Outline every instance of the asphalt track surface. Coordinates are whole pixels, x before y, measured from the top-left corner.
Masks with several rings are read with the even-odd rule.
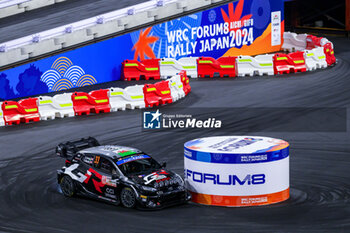
[[[0,128],[0,231],[9,232],[319,232],[350,232],[350,137],[349,133],[350,81],[350,48],[348,39],[331,39],[335,42],[338,64],[334,67],[321,71],[282,76],[232,79],[191,80],[192,91],[185,99],[162,108],[188,110],[201,108],[205,117],[211,117],[213,107],[223,107],[229,111],[237,107],[246,109],[249,115],[243,119],[222,111],[221,120],[236,123],[236,129],[187,130],[141,131],[141,111],[137,110],[100,115],[79,117],[4,128]],[[227,134],[232,135],[245,134],[267,136],[284,139],[291,143],[290,169],[291,193],[290,199],[282,203],[269,206],[236,208],[213,207],[197,205],[192,203],[156,211],[131,210],[83,198],[66,198],[59,192],[56,182],[56,172],[64,163],[63,159],[56,157],[53,148],[61,141],[94,135],[104,144],[119,144],[137,147],[151,154],[158,160],[168,162],[168,168],[181,174],[183,170],[183,144],[187,141],[198,137]],[[316,107],[326,108],[330,107],[345,108],[347,112],[344,128],[339,130],[300,130],[294,131],[289,128],[283,129],[286,120],[297,128],[300,122],[288,116],[268,115],[261,122],[262,116],[256,114],[250,109],[266,107],[281,108],[297,107],[306,109]],[[282,125],[276,131],[275,125]],[[259,128],[259,132],[254,132],[254,128]]]
[[[81,20],[93,17],[109,12],[138,4],[148,0],[67,0],[67,1],[31,11],[5,18],[0,19],[0,43],[41,32],[47,30]]]

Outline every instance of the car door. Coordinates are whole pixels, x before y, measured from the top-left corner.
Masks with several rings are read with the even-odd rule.
[[[117,171],[116,167],[113,164],[109,159],[99,155],[96,155],[95,158],[93,166],[94,166],[95,170],[95,175],[98,180],[96,178],[96,182],[94,182],[95,193],[105,196],[105,197],[115,199],[117,196],[117,191],[119,183],[119,178],[115,179],[112,178],[113,173],[114,174],[119,177]]]

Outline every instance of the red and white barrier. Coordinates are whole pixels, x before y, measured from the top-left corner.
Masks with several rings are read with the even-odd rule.
[[[162,79],[166,79],[175,75],[183,70],[185,70],[188,76],[192,78],[196,78],[198,77],[197,68],[197,57],[185,57],[183,58],[178,59],[180,60],[176,60],[172,58],[164,58],[160,59],[159,63],[160,71],[160,75]]]
[[[114,112],[120,110],[124,111],[126,109],[134,109],[136,108],[141,109],[145,107],[143,88],[144,85],[134,85],[136,86],[131,86],[124,89],[115,87],[109,88],[108,96],[110,100],[111,111]]]
[[[307,34],[298,34],[290,32],[284,32],[283,36],[284,42],[282,46],[282,49],[289,52],[300,51],[305,50],[306,48],[307,43],[306,42]]]
[[[187,76],[186,71],[182,71],[179,73],[182,84],[182,87],[185,94],[186,95],[191,91],[191,87],[189,83],[189,78]]]
[[[185,93],[183,89],[183,84],[182,84],[180,75],[175,75],[177,76],[174,76],[168,80],[169,82],[169,87],[171,91],[171,95],[173,102],[175,102],[180,99],[185,97]]]
[[[328,65],[329,66],[330,66],[336,63],[336,59],[334,54],[334,50],[332,44],[330,43],[328,43],[323,46],[325,55],[326,57],[326,61]]]
[[[125,60],[122,64],[122,74],[123,78],[127,81],[144,79],[147,80],[153,79],[155,80],[160,79],[159,64],[159,60],[161,59],[150,59],[140,62],[136,60]]]
[[[236,57],[221,57],[217,60],[213,58],[209,57],[201,57],[197,59],[197,61],[198,77],[202,78],[206,77],[210,77],[211,78],[215,76],[224,77],[234,77],[236,76],[235,67],[235,63]]]
[[[171,95],[171,91],[169,87],[169,81],[163,81],[155,84],[145,84],[143,88],[145,104],[146,107],[153,107],[165,104],[168,104],[173,102]]]
[[[317,69],[326,68],[327,66],[326,57],[324,53],[324,49],[322,47],[318,47],[310,50],[305,50],[304,53],[304,57],[306,65],[308,71],[312,71]]]
[[[33,122],[40,121],[40,116],[38,110],[37,102],[37,98],[27,98],[29,99],[24,99],[17,102],[15,101],[4,101],[1,106],[4,116],[5,125],[11,125],[16,124]]]
[[[286,54],[278,53],[273,56],[275,74],[286,74],[300,72],[306,72],[306,66],[304,56],[304,52],[294,52],[292,53]]]
[[[273,55],[244,56],[234,57],[222,57],[216,60],[210,57],[190,58],[182,58],[177,61],[169,58],[161,59],[151,59],[140,62],[135,60],[127,60],[123,62],[123,76],[125,80],[156,79],[174,76],[166,81],[159,82],[155,84],[138,85],[125,88],[113,88],[95,91],[89,93],[77,92],[70,94],[57,95],[53,97],[42,96],[38,98],[31,98],[18,101],[6,101],[1,103],[0,120],[0,125],[10,125],[25,122],[53,119],[57,117],[72,116],[72,109],[76,115],[114,111],[157,106],[173,102],[188,94],[191,89],[186,71],[193,77],[212,77],[217,76],[222,77],[248,76],[257,75],[267,75],[309,71],[330,66],[336,63],[333,44],[325,38],[304,35],[299,35],[285,31],[283,49],[291,51],[304,50],[287,54],[277,53]],[[306,46],[311,50],[305,50]],[[180,71],[181,67],[185,69]]]
[[[322,47],[328,43],[331,43],[327,38],[312,36],[314,35],[307,35],[306,42],[307,44],[306,49],[309,50],[319,47]],[[333,48],[333,44],[332,43],[332,48]]]
[[[97,113],[139,108],[152,107],[167,104],[174,102],[188,94],[191,90],[186,72],[184,71],[166,81],[162,81],[154,84],[136,85],[124,88],[126,89],[114,87],[107,89],[92,91],[88,93],[82,92],[59,94],[53,97],[45,96],[40,96],[37,98],[30,98],[18,101],[8,101],[0,102],[0,126],[31,122],[35,121],[67,117],[82,115],[88,115],[91,113]]]
[[[59,118],[69,117],[73,117],[74,116],[73,103],[71,99],[71,93],[63,93],[65,94],[60,94],[53,96],[55,97],[45,96],[39,96],[38,98],[38,102],[39,112],[41,120],[45,120]]]
[[[91,113],[105,113],[110,112],[110,108],[108,94],[108,89],[100,89],[102,90],[93,91],[89,93],[81,92],[74,92],[71,96],[73,103],[73,108],[76,116],[77,115],[88,115]]]
[[[248,56],[241,56],[237,57],[236,62],[236,72],[237,76],[241,77],[245,76],[249,76],[260,75],[258,76],[267,75],[272,75],[274,74],[273,63],[273,55],[269,55],[268,54],[264,55],[259,55],[254,57]]]
[[[0,126],[4,126],[5,124],[3,113],[1,106],[2,106],[2,102],[0,102]]]

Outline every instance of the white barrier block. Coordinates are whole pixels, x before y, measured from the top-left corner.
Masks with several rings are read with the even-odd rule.
[[[186,4],[183,5],[184,9],[184,11],[188,11],[203,7],[208,6],[213,3],[211,2],[213,1],[207,0],[190,0],[192,1],[187,1]]]
[[[126,109],[126,105],[128,102],[124,97],[124,89],[115,87],[111,87],[113,88],[109,88],[109,90],[108,94],[111,108],[111,112],[115,112],[119,110],[125,111],[124,110]]]
[[[87,29],[87,34],[88,36],[93,35],[94,38],[97,38],[112,34],[116,33],[125,29],[124,26],[119,26],[118,24],[118,20],[114,20],[103,24],[98,24]]]
[[[75,114],[74,115],[73,104],[71,98],[71,93],[63,93],[65,94],[60,94],[53,96],[55,97],[43,96],[39,96],[38,99],[39,115],[40,113],[41,120],[45,120],[59,118],[69,117],[73,117]]]
[[[310,71],[322,68],[327,68],[326,56],[325,55],[323,47],[319,47],[311,50],[305,50],[304,53],[305,62],[307,67],[307,70]]]
[[[67,33],[62,36],[55,38],[55,44],[58,45],[58,42],[61,42],[62,46],[62,48],[70,47],[71,46],[85,42],[93,39],[94,38],[93,35],[89,35],[88,36],[86,28],[81,30],[74,31],[71,33]]]
[[[306,42],[307,34],[299,34],[288,32],[284,32],[283,36],[284,40],[282,47],[282,49],[290,52],[306,50]]]
[[[118,21],[118,25],[119,27],[123,27],[126,29],[132,28],[138,26],[149,23],[153,22],[155,19],[155,17],[151,16],[150,18],[150,14],[146,11],[145,12],[141,12],[134,15],[129,15],[117,20]]]
[[[109,88],[109,90],[108,94],[110,102],[111,110],[113,112],[120,110],[125,110],[126,108],[131,109],[140,108],[140,109],[145,107],[144,97],[143,90],[143,85],[134,85],[136,86],[131,86],[124,89],[116,87]]]
[[[197,57],[185,57],[183,58],[178,59],[180,60],[176,60],[172,58],[163,58],[159,61],[160,71],[160,75],[162,79],[167,79],[165,78],[171,77],[179,73],[180,71],[185,70],[187,75],[191,77],[192,78],[196,78],[198,77],[197,66]]]
[[[21,13],[22,13],[26,10],[23,8],[19,8],[17,4],[15,5],[14,5],[3,8],[0,9],[0,18],[4,18],[9,16]]]
[[[4,126],[5,124],[3,116],[2,107],[1,109],[2,102],[0,102],[0,126]]]
[[[26,12],[27,11],[31,10],[36,9],[47,6],[54,4],[55,4],[55,0],[31,0],[33,1],[29,1],[19,4],[20,9],[21,8],[25,8]]]
[[[163,7],[156,8],[152,10],[151,9],[149,14],[153,15],[155,20],[157,20],[168,17],[172,15],[180,14],[184,12],[184,8],[180,2],[174,2],[163,6]]]
[[[320,42],[321,47],[322,47],[328,43],[331,43],[332,49],[334,49],[333,43],[326,38],[322,38]]]
[[[27,53],[22,53],[21,48],[17,48],[17,49],[10,50],[6,52],[0,52],[0,67],[3,66],[13,63],[25,60],[29,58],[29,54]]]
[[[236,74],[241,77],[246,76],[261,75],[259,76],[266,75],[274,75],[273,62],[273,55],[269,55],[268,54],[264,55],[259,55],[255,57],[247,56],[238,56],[236,60]]]
[[[56,50],[62,49],[62,44],[55,44],[55,43],[54,39],[47,39],[49,40],[44,40],[39,42],[38,44],[34,44],[26,45],[21,48],[22,54],[28,54],[28,57],[33,57],[41,55],[47,53],[52,52]]]
[[[137,108],[142,109],[140,108],[145,108],[145,103],[144,99],[143,86],[145,85],[133,85],[135,86],[130,86],[125,88],[125,90],[126,98],[130,99],[130,102],[125,106],[129,109],[133,109]]]
[[[183,90],[183,85],[181,81],[181,77],[178,75],[176,75],[174,76],[168,80],[169,82],[169,86],[171,91],[171,95],[173,102],[175,102],[180,99],[185,97],[185,94]]]

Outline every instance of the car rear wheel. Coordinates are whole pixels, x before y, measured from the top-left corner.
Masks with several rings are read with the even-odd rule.
[[[120,199],[123,206],[127,208],[131,208],[135,207],[136,203],[136,196],[134,192],[131,188],[127,187],[126,187],[124,188],[123,188],[120,194]]]
[[[76,188],[74,182],[71,177],[70,177],[66,175],[62,177],[60,181],[60,185],[62,192],[66,197],[70,197],[74,196],[76,192]]]

